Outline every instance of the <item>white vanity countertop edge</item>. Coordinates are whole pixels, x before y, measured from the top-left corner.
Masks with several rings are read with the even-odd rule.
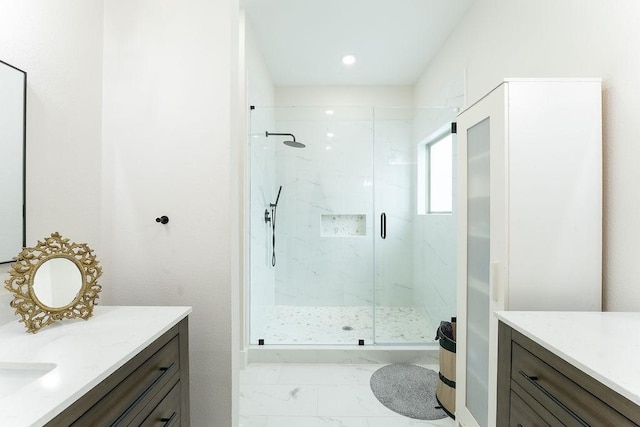
[[[28,334],[23,323],[16,321],[0,327],[0,363],[56,363],[56,368],[39,378],[0,399],[0,410],[1,424],[14,427],[41,426],[49,421],[127,362],[164,333],[191,313],[191,307],[166,306],[162,307],[138,306],[95,306],[93,316],[86,321],[81,319],[65,320],[49,325],[35,334]]]
[[[567,361],[584,372],[638,405],[640,405],[640,366],[638,362],[640,355],[640,313],[624,312],[533,312],[501,311],[495,313],[497,318],[516,330]]]

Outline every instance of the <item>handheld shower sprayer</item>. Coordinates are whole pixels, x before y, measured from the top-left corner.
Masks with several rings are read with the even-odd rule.
[[[271,223],[272,235],[272,266],[275,267],[276,261],[275,247],[276,239],[276,232],[275,234],[276,226],[276,219],[277,207],[280,195],[282,190],[282,186],[280,186],[278,192],[275,203],[270,203],[271,215],[269,215],[268,209],[265,209],[264,220],[265,218],[265,223]]]
[[[282,186],[280,186],[279,189],[276,199],[275,203],[270,204],[270,207],[275,207],[277,208],[278,201],[282,190]]]

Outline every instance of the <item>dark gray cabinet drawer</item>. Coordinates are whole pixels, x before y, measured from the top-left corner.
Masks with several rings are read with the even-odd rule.
[[[640,426],[640,407],[577,368],[565,360],[501,322],[499,326],[498,361],[497,414],[497,427],[510,426],[549,425],[580,426]],[[593,345],[605,345],[600,342]]]
[[[128,425],[133,416],[151,401],[166,383],[175,383],[178,377],[174,376],[179,372],[180,363],[179,354],[179,338],[176,336],[147,360],[136,370],[117,385],[97,404],[92,407],[72,425],[90,425],[97,426]]]
[[[168,427],[189,426],[189,392],[188,317],[180,322],[135,356],[123,366],[79,399],[46,425],[54,427],[71,426],[77,427],[126,426],[138,426],[143,425]]]
[[[517,383],[530,395],[553,413],[564,425],[611,425],[620,426],[629,425],[629,420],[590,392],[586,390],[527,350],[526,350],[515,342],[512,347],[512,362],[511,379]]]
[[[171,427],[180,425],[180,383],[176,384],[153,410],[149,416],[139,425],[143,427]],[[133,425],[138,425],[137,423]]]
[[[518,396],[515,392],[511,391],[511,408],[509,424],[512,427],[548,427],[552,425],[548,423],[530,407]]]

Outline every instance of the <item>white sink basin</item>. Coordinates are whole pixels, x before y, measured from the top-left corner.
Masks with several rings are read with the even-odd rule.
[[[57,365],[53,363],[26,363],[0,362],[0,399],[10,394],[36,380],[54,369]]]

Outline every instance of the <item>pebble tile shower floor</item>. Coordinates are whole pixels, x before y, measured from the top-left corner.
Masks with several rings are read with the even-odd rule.
[[[266,344],[358,344],[358,340],[364,339],[366,344],[371,344],[373,336],[373,307],[312,307],[290,306],[273,306],[268,313],[262,336],[252,337],[256,342],[258,338],[263,338]],[[424,313],[412,307],[381,307],[376,308],[375,316],[376,330],[375,343],[433,343],[439,321],[430,318]]]

